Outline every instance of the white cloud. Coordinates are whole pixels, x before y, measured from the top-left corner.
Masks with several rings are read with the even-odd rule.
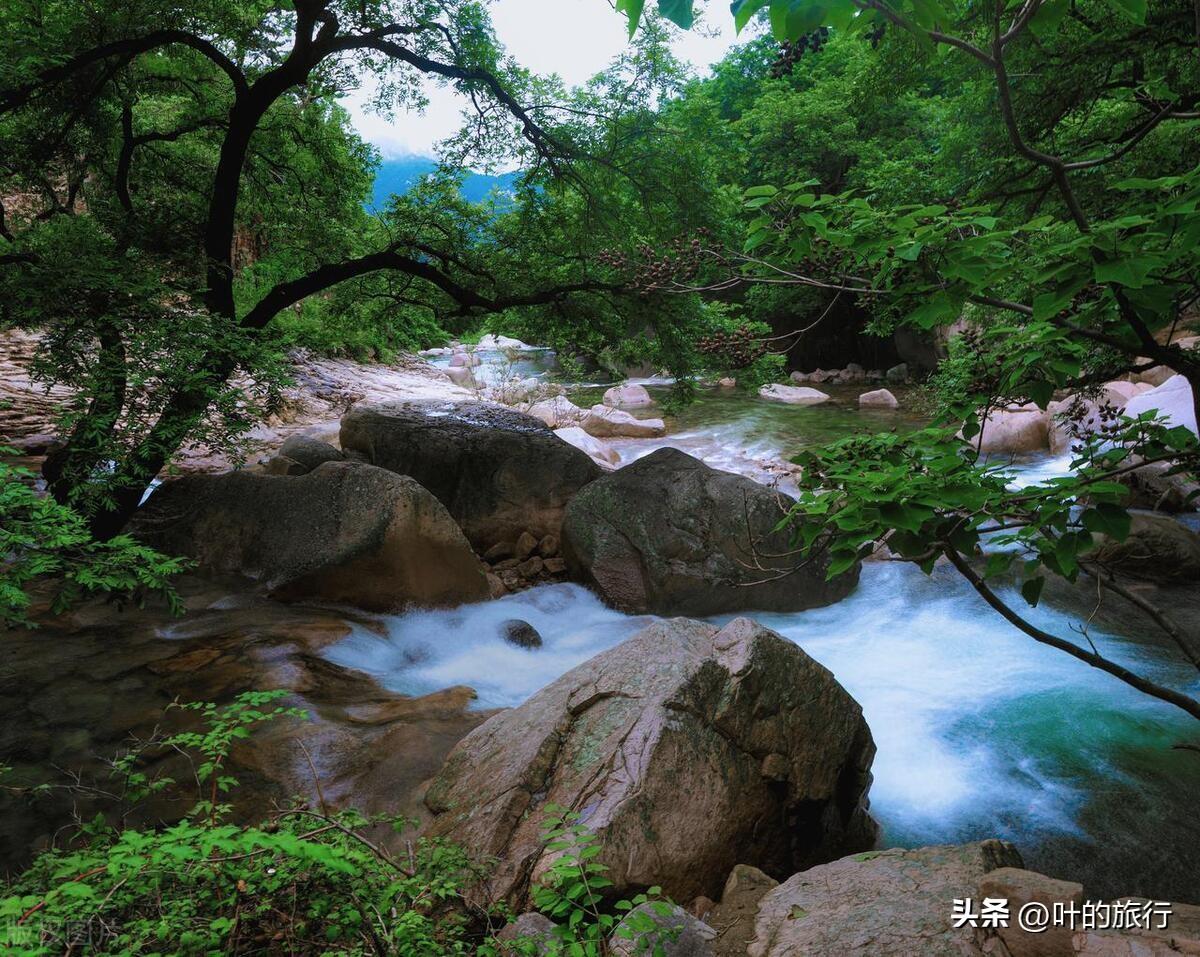
[[[603,69],[627,44],[626,21],[604,0],[491,0],[491,16],[499,40],[520,64],[540,74],[558,73],[569,85],[579,85]],[[424,88],[430,103],[424,113],[398,113],[394,118],[382,118],[366,110],[367,92],[356,93],[343,100],[360,135],[378,147],[385,157],[433,154],[435,143],[458,130],[463,102],[452,90],[427,80]],[[701,72],[726,54],[734,40],[733,27],[722,3],[716,3],[711,26],[682,34],[674,45],[675,54]]]

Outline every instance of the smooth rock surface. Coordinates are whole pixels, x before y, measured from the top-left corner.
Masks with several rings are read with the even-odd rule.
[[[595,462],[605,469],[610,469],[620,464],[620,455],[602,440],[591,435],[578,426],[555,429],[555,434],[561,439],[584,452]]]
[[[662,437],[666,432],[664,421],[659,418],[639,419],[624,411],[599,404],[592,407],[581,421],[582,430],[593,436],[601,438],[612,437],[643,438]]]
[[[970,442],[984,452],[1015,454],[1039,451],[1049,448],[1049,413],[1031,405],[1027,406],[991,410],[981,422],[982,433],[971,438]]]
[[[1197,423],[1192,390],[1186,378],[1181,375],[1174,375],[1160,385],[1129,400],[1125,407],[1125,414],[1134,417],[1151,410],[1156,410],[1165,417],[1169,425],[1186,427],[1196,434]]]
[[[247,472],[189,476],[163,484],[138,513],[128,530],[168,554],[187,555],[211,570],[237,573],[262,582],[274,598],[334,602],[376,611],[457,604],[487,598],[488,589],[482,566],[445,508],[415,480],[360,463],[331,461],[301,476],[270,476]]]
[[[895,409],[899,407],[899,402],[891,391],[884,388],[861,394],[858,398],[859,406],[865,408],[876,408]]]
[[[608,389],[603,395],[602,404],[612,407],[645,407],[653,404],[653,400],[646,388],[639,384],[625,383]]]
[[[341,420],[341,447],[357,452],[373,464],[416,479],[444,504],[476,549],[483,552],[499,542],[515,541],[524,530],[538,537],[559,533],[565,504],[580,489],[602,473],[584,452],[557,437],[544,423],[516,411],[482,403],[440,403],[434,402],[355,407]]]
[[[801,386],[790,386],[779,384],[769,384],[761,387],[758,393],[761,398],[793,405],[814,405],[828,401],[831,396],[819,390]]]
[[[425,798],[435,818],[429,831],[499,860],[486,893],[520,907],[553,858],[541,835],[548,805],[573,809],[598,838],[598,861],[607,866],[616,896],[657,884],[675,901],[716,894],[735,863],[746,862],[781,875],[837,855],[840,848],[872,846],[876,829],[865,808],[874,746],[859,706],[825,669],[793,643],[745,618],[719,628],[708,623],[678,619],[654,622],[634,637],[574,668],[516,708],[496,714],[456,746]],[[764,778],[762,765],[774,754],[786,769],[785,780]]]
[[[748,951],[750,957],[977,957],[984,953],[972,927],[952,928],[951,917],[954,898],[974,898],[979,878],[998,867],[1022,867],[1022,860],[1013,846],[997,839],[968,844],[926,847],[913,850],[894,849],[851,856],[798,873],[761,898],[755,926],[756,936]]]
[[[703,616],[746,610],[792,611],[829,604],[846,596],[857,582],[857,567],[827,582],[825,577],[826,561],[819,558],[801,566],[799,559],[779,557],[791,551],[789,533],[774,531],[791,500],[746,478],[712,468],[675,448],[661,448],[586,487],[567,507],[563,528],[562,552],[575,576],[593,587],[610,606],[632,613],[679,614]],[[761,568],[753,566],[757,552]]]

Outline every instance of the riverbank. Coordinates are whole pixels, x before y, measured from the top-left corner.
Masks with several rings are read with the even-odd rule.
[[[1065,656],[1032,643],[989,614],[963,582],[941,568],[929,579],[908,564],[868,563],[856,592],[833,606],[754,616],[825,664],[860,705],[877,742],[871,800],[885,846],[918,846],[999,837],[1015,842],[1033,868],[1082,881],[1095,896],[1134,895],[1195,900],[1200,833],[1192,808],[1200,774],[1193,754],[1173,749],[1190,731],[1163,708]],[[296,741],[305,741],[329,798],[421,809],[411,797],[457,741],[493,709],[520,705],[541,687],[656,620],[653,616],[615,612],[577,584],[543,585],[492,601],[395,615],[371,615],[264,600],[242,581],[188,580],[189,613],[178,623],[163,614],[93,604],[9,645],[5,720],[11,728],[33,720],[37,734],[11,741],[26,772],[73,766],[119,745],[125,730],[142,729],[171,697],[211,699],[254,687],[286,687],[317,719],[306,731],[283,730],[245,759],[262,801],[313,793],[314,770]],[[770,482],[761,463],[857,429],[906,428],[921,422],[911,411],[860,410],[847,390],[830,387],[831,401],[797,408],[715,388],[668,422],[665,437],[604,439],[624,465],[670,445],[716,467]],[[378,402],[396,385],[402,399],[474,397],[434,370],[376,369],[337,364],[314,372],[303,415],[271,429],[327,430],[352,387]],[[1105,617],[1091,636],[1105,652],[1186,687],[1194,679],[1176,669],[1131,618]],[[504,642],[501,625],[516,619],[534,626],[542,647],[530,650]],[[98,697],[88,680],[108,643],[130,645],[130,657],[115,655]],[[1060,631],[1069,628],[1079,605],[1052,600],[1037,620]],[[1047,457],[1034,455],[1019,463],[1031,475],[1047,469]],[[63,700],[50,686],[62,674],[70,675]],[[16,817],[21,834],[49,835],[34,825]],[[571,395],[584,408],[597,394],[583,389]],[[650,395],[661,402],[666,386],[649,382]],[[36,658],[39,642],[62,651]],[[638,417],[658,414],[659,405],[634,411]]]

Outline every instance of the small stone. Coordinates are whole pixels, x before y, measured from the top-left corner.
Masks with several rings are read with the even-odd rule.
[[[689,906],[687,911],[698,920],[704,921],[717,905],[711,898],[702,895],[695,898]]]
[[[498,542],[486,551],[483,556],[484,560],[490,564],[492,564],[514,557],[514,544],[510,542]]]
[[[565,573],[566,569],[566,563],[564,559],[560,557],[555,557],[544,560],[543,567],[546,572],[552,575],[557,575]]]
[[[861,394],[858,399],[859,406],[863,408],[876,408],[897,409],[899,404],[894,394],[887,389],[880,389]]]
[[[723,377],[719,379],[717,384],[720,389],[732,389],[736,387],[737,383],[736,378],[730,377]]]
[[[763,760],[761,768],[762,776],[768,780],[779,781],[787,781],[790,771],[787,759],[784,755],[774,752],[767,755]]]
[[[514,545],[512,555],[519,560],[526,560],[537,548],[540,541],[527,531],[521,533]]]
[[[489,573],[486,575],[491,599],[496,599],[502,597],[508,593],[508,590],[499,576],[495,574]]]
[[[522,914],[499,931],[496,936],[496,940],[507,943],[514,943],[518,941],[532,945],[534,954],[541,955],[550,953],[551,939],[556,926],[548,917],[536,912],[527,912]]]
[[[544,567],[544,563],[542,559],[536,556],[530,558],[525,561],[520,563],[516,568],[517,573],[523,578],[530,579],[541,573]]]
[[[560,547],[560,543],[558,537],[553,534],[546,534],[538,544],[537,549],[538,554],[544,558],[551,558],[558,554]]]
[[[888,369],[885,374],[885,378],[888,382],[895,383],[901,383],[906,381],[909,377],[909,370],[906,363],[901,363]]]
[[[502,572],[508,570],[514,569],[519,565],[521,560],[514,557],[502,560],[496,563],[492,566],[494,572]]]
[[[510,619],[501,623],[501,633],[505,641],[515,646],[526,649],[542,648],[543,640],[539,632],[529,623],[520,619]]]
[[[521,577],[515,569],[508,569],[499,573],[499,577],[501,581],[510,592],[520,589],[523,585]]]

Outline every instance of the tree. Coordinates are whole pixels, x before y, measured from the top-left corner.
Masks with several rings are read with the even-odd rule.
[[[399,275],[471,314],[556,302],[602,285],[584,275],[537,289],[508,277],[455,275],[453,236],[438,235],[432,245],[398,215],[380,229],[366,223],[360,207],[369,184],[370,152],[350,133],[337,94],[373,82],[382,110],[419,103],[418,78],[425,76],[453,85],[476,110],[470,133],[476,153],[514,158],[531,171],[568,175],[573,146],[554,131],[554,102],[527,109],[520,99],[544,93],[542,84],[502,56],[481,4],[467,0],[299,0],[283,7],[258,0],[211,0],[182,7],[153,0],[80,5],[59,0],[19,0],[0,11],[0,146],[12,215],[0,219],[0,289],[9,322],[49,326],[42,375],[78,387],[67,446],[47,461],[46,476],[56,498],[84,509],[98,538],[114,536],[137,507],[148,484],[183,443],[200,439],[230,441],[269,404],[280,373],[271,325],[280,313],[346,282],[382,273]]]
[[[982,6],[943,0],[856,0],[830,5],[801,0],[743,0],[732,5],[739,27],[766,10],[776,38],[793,42],[817,29],[877,40],[883,29],[923,70],[945,74],[949,57],[974,69],[979,110],[967,120],[993,167],[980,185],[936,202],[891,206],[850,192],[822,192],[818,180],[756,186],[747,191],[748,235],[740,251],[705,246],[653,287],[692,292],[731,281],[791,285],[837,291],[870,303],[880,326],[930,329],[967,319],[973,332],[955,342],[953,361],[943,369],[940,427],[903,438],[889,435],[854,438],[803,456],[802,495],[794,509],[800,553],[830,548],[836,573],[885,542],[899,558],[930,568],[939,558],[949,561],[999,614],[1030,635],[1200,719],[1200,701],[1104,657],[1093,644],[1047,633],[1020,613],[999,587],[1015,569],[1025,601],[1037,604],[1048,573],[1072,580],[1088,575],[1100,590],[1142,611],[1187,664],[1200,669],[1200,649],[1162,610],[1128,587],[1094,556],[1097,533],[1121,539],[1129,532],[1128,491],[1119,480],[1151,463],[1168,463],[1173,474],[1196,475],[1200,455],[1195,434],[1147,414],[1133,420],[1101,407],[1099,432],[1078,436],[1072,476],[1032,488],[1014,489],[1006,468],[988,463],[972,443],[989,411],[1029,400],[1044,408],[1056,393],[1075,395],[1080,409],[1104,381],[1159,365],[1184,377],[1200,413],[1200,355],[1175,344],[1176,332],[1200,303],[1200,169],[1194,166],[1200,139],[1200,34],[1191,4],[1058,0],[993,0]],[[659,9],[683,24],[691,21],[691,5],[664,2]],[[630,0],[619,5],[636,28],[643,4]]]

